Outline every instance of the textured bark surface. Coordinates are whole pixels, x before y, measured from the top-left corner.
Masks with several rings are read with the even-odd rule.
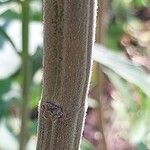
[[[91,53],[93,42],[94,25],[93,27],[94,19],[94,10],[95,0],[44,0],[44,61],[43,88],[42,97],[39,106],[39,120],[38,135],[37,150],[78,150],[79,146],[85,113],[86,97],[88,86],[90,69],[91,65]]]
[[[96,10],[97,4],[96,2],[98,1],[90,0],[88,2],[90,6],[89,7],[88,16],[89,14],[88,31],[88,37],[87,54],[87,61],[86,78],[86,79],[87,84],[91,76],[91,72],[90,72],[92,64],[91,51],[94,43],[93,39],[94,40],[93,36],[95,36],[95,25],[97,24],[93,24],[96,22]],[[83,131],[84,123],[85,119],[81,119],[85,114],[87,110],[87,106],[84,102],[87,98],[88,92],[88,88],[90,87],[86,86],[84,88],[84,93],[82,99],[83,105],[82,103],[83,109],[81,109],[78,116],[77,117],[77,123],[75,135],[75,139],[74,144],[73,146],[75,150],[78,149],[78,145],[75,143],[79,143],[80,137],[82,135],[80,135]]]

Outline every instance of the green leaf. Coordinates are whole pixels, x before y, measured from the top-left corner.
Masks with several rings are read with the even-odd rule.
[[[93,150],[93,147],[91,143],[86,140],[87,139],[82,138],[81,145],[80,146],[80,150]]]
[[[13,0],[9,1],[0,1],[0,17],[1,17],[5,18],[4,16],[8,16],[6,18],[8,18],[11,20],[13,19],[17,19],[19,15],[18,12],[19,8],[19,4],[18,6],[17,4],[12,2],[13,1],[18,1],[16,0]],[[12,17],[12,13],[14,15],[15,13],[15,17],[16,18]]]
[[[31,136],[36,134],[37,130],[38,123],[37,120],[32,121],[34,120],[30,121],[29,120],[27,127],[28,130],[30,135]]]
[[[14,1],[15,0],[0,0],[0,5],[3,5]]]
[[[136,150],[147,150],[147,148],[145,144],[141,143],[136,146]]]
[[[120,23],[116,22],[113,22],[113,20],[110,24],[110,25],[107,32],[106,39],[106,45],[110,48],[116,51],[120,46],[119,42],[118,42],[123,34],[123,24],[124,26],[123,22],[118,22]],[[113,34],[113,38],[112,36]]]
[[[31,91],[32,89],[31,95],[31,99],[29,103],[30,103],[30,108],[33,108],[37,106],[40,99],[41,93],[41,85],[39,84],[34,84],[36,83],[32,84]]]
[[[103,65],[103,66],[108,68],[119,75],[119,76],[132,83],[139,87],[149,98],[150,96],[150,77],[141,67],[137,66],[130,61],[130,60],[123,56],[118,54],[119,53],[115,53],[108,50],[104,47],[96,43],[93,52],[93,56],[94,60],[98,62]]]
[[[33,20],[36,21],[40,21],[41,23],[42,19],[42,1],[36,0],[34,0],[30,2],[30,12],[31,10],[30,18],[33,22]]]
[[[8,6],[4,6],[6,7],[0,7],[1,8],[0,11],[0,16],[4,14],[10,7]],[[2,2],[1,1],[1,3],[2,3]]]
[[[10,90],[11,82],[9,79],[4,79],[6,80],[0,80],[0,97],[2,97],[2,95],[6,93]]]
[[[8,117],[13,113],[11,111],[14,105],[15,106],[17,107],[19,102],[18,101],[18,100],[14,98],[7,101],[2,100],[4,99],[0,99],[0,119]]]
[[[33,55],[31,60],[32,62],[32,68],[33,76],[34,74],[38,69],[42,67],[42,55],[43,57],[42,52],[42,48],[38,47],[35,54]]]
[[[144,117],[142,116],[140,117],[135,121],[132,123],[132,127],[129,132],[128,135],[129,133],[129,141],[131,141],[131,143],[136,144],[140,143],[140,142],[145,140],[146,135],[147,131],[147,119]]]
[[[0,119],[3,117],[8,115],[8,108],[9,110],[8,106],[8,102],[5,102],[3,99],[3,95],[9,91],[10,90],[11,82],[9,79],[4,79],[6,80],[0,80]]]
[[[150,5],[150,1],[148,0],[132,0],[133,5],[140,8],[143,7],[149,7]]]
[[[104,71],[107,75],[109,78],[111,82],[119,93],[122,99],[123,99],[126,106],[127,107],[131,109],[131,110],[135,110],[135,108],[136,110],[135,105],[130,92],[129,89],[129,88],[126,82],[115,73],[112,71],[108,69],[104,69]]]
[[[19,53],[13,41],[12,40],[2,27],[0,27],[0,33],[12,46],[17,53]]]
[[[6,117],[8,114],[8,108],[6,102],[4,102],[0,97],[0,121],[1,119],[1,118]]]

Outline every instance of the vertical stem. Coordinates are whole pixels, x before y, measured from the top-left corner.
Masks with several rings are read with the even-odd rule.
[[[98,127],[101,133],[102,137],[101,141],[98,148],[100,150],[107,150],[107,146],[105,138],[103,122],[103,117],[102,102],[103,92],[104,82],[105,84],[104,80],[105,80],[103,71],[102,70],[100,64],[97,63],[96,66],[97,64],[98,81],[97,89],[96,90],[96,98],[98,102],[97,112],[98,118],[97,117],[98,123]],[[97,20],[96,37],[96,42],[99,43],[104,44],[105,37],[106,31],[106,16],[107,4],[107,0],[98,0],[98,11]]]
[[[89,14],[88,29],[87,27],[88,33],[88,41],[87,50],[88,48],[87,55],[87,66],[88,66],[86,70],[86,74],[87,74],[86,78],[86,82],[89,82],[91,77],[91,71],[92,61],[91,57],[92,49],[94,42],[95,39],[93,38],[95,35],[96,17],[96,13],[97,1],[91,0],[87,0],[87,1],[89,4],[89,9],[88,16]],[[84,123],[85,120],[81,120],[80,118],[85,115],[86,115],[86,113],[88,105],[87,104],[83,107],[85,108],[83,110],[82,108],[77,117],[77,123],[75,137],[74,145],[73,146],[75,150],[78,149],[78,145],[76,143],[80,142],[77,140],[82,140],[78,137],[82,136],[80,135],[83,131]],[[84,93],[82,98],[82,102],[84,102],[84,100],[88,98],[88,94],[89,86],[85,86],[84,89]],[[84,105],[84,104],[85,103],[81,104]],[[83,124],[83,128],[82,126]],[[80,122],[81,121],[83,122]]]
[[[108,0],[98,0],[98,7],[97,20],[96,35],[96,42],[99,43],[104,44],[105,42],[105,38],[107,26],[106,19],[107,15],[106,17],[107,11],[107,5],[108,1],[107,3]]]
[[[91,52],[92,46],[88,43],[93,43],[93,36],[92,32],[89,36],[88,30],[89,28],[89,20],[93,25],[94,21],[89,19],[89,12],[90,6],[87,0],[44,0],[44,64],[43,85],[43,89],[42,98],[40,104],[38,136],[37,150],[78,150],[79,145],[85,112],[85,100],[87,92],[89,74],[90,70],[91,60]],[[93,26],[91,26],[91,33],[93,30]],[[78,114],[83,111],[82,115]],[[78,123],[78,129],[77,126],[77,121]]]
[[[22,8],[22,77],[23,75],[22,96],[23,99],[22,104],[22,109],[21,113],[22,117],[21,124],[20,143],[20,150],[25,150],[28,133],[27,130],[28,112],[29,112],[28,110],[29,106],[28,105],[30,89],[30,64],[29,49],[28,51],[29,45],[29,1],[27,0],[23,0],[21,4]]]
[[[105,139],[105,135],[103,121],[103,111],[102,107],[103,103],[102,104],[103,93],[102,95],[103,91],[103,88],[105,83],[105,79],[104,74],[102,71],[100,64],[97,63],[96,65],[97,65],[98,81],[97,80],[98,84],[96,90],[96,96],[95,94],[98,103],[97,110],[97,125],[100,132],[101,132],[102,138],[98,146],[98,150],[107,150],[107,144]]]

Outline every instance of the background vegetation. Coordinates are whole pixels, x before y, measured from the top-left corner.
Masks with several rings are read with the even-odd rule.
[[[105,38],[104,40],[105,46],[98,44],[95,45],[93,52],[93,57],[96,62],[99,62],[104,73],[103,85],[101,89],[103,92],[101,99],[102,103],[102,120],[106,144],[108,150],[123,150],[127,149],[132,150],[146,150],[150,149],[150,126],[149,128],[150,120],[150,59],[149,61],[150,53],[150,0],[113,0],[108,2],[107,3],[105,20],[106,28]],[[24,63],[29,63],[28,69],[26,72],[30,82],[28,83],[29,98],[27,127],[26,138],[27,150],[35,149],[37,124],[37,107],[41,92],[42,64],[42,12],[41,14],[42,6],[41,1],[37,0],[33,0],[27,1],[29,8],[29,18],[26,18],[26,12],[22,11],[27,9],[21,0],[0,0],[0,135],[1,139],[0,146],[0,150],[17,150],[20,142],[20,131],[22,112],[21,110],[23,102],[24,80],[24,75],[22,67]],[[97,104],[95,90],[97,86],[98,78],[97,67],[95,63],[94,63],[91,83],[88,100],[89,104],[84,132],[84,138],[80,148],[83,150],[90,150],[99,149],[98,146],[101,142],[102,138],[102,131],[98,131],[98,125],[97,121],[100,117],[97,113]],[[29,40],[29,58],[24,60],[25,55],[23,43],[28,44],[22,39]],[[27,39],[23,36],[23,28],[21,25],[24,21],[24,29],[25,33],[29,24],[29,38]]]

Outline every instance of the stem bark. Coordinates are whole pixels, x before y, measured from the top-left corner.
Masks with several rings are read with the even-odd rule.
[[[85,114],[86,98],[88,86],[91,61],[91,53],[93,42],[94,25],[94,20],[90,18],[93,8],[94,4],[90,5],[92,0],[44,0],[44,61],[43,88],[42,97],[39,106],[39,120],[38,135],[37,150],[78,150],[82,131],[83,123],[85,118]]]

